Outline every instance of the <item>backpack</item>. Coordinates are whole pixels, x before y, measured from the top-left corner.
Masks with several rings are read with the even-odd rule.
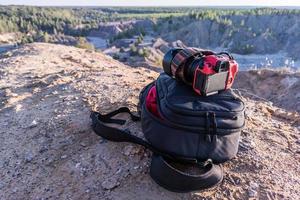
[[[245,117],[244,113],[245,107],[243,101],[236,95],[232,89],[225,90],[213,95],[205,97],[197,94],[187,85],[174,79],[163,72],[155,81],[147,85],[141,92],[139,96],[138,112],[140,116],[133,115],[126,106],[105,115],[95,112],[91,112],[92,126],[95,133],[109,140],[117,142],[129,142],[138,144],[147,148],[153,152],[150,169],[150,174],[156,183],[169,190],[176,192],[187,192],[209,188],[216,185],[222,181],[223,177],[223,170],[221,163],[229,160],[235,156],[238,150],[240,133],[244,126],[245,122]],[[133,121],[141,120],[141,124],[145,139],[136,136],[132,134],[127,130],[123,130],[111,127],[108,123],[125,124],[124,120],[116,119],[111,117],[124,112],[129,113]]]

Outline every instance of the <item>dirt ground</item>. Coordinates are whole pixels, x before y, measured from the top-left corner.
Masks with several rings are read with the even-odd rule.
[[[145,68],[136,68],[124,65],[103,54],[61,45],[34,43],[0,55],[0,200],[32,199],[126,199],[135,200],[146,199],[150,200],[167,199],[300,199],[300,117],[297,111],[299,103],[297,96],[289,98],[295,107],[282,106],[272,97],[277,107],[270,101],[258,98],[253,92],[261,96],[260,91],[251,90],[252,85],[239,83],[243,90],[241,91],[247,107],[247,125],[242,133],[239,151],[236,158],[224,164],[225,174],[224,180],[218,187],[203,191],[181,194],[170,192],[158,186],[149,176],[149,165],[151,153],[141,147],[125,143],[115,143],[104,140],[93,133],[89,116],[91,110],[107,112],[121,106],[129,106],[133,111],[136,107],[138,94],[142,87],[156,78],[158,73]],[[124,126],[136,134],[142,136],[140,124],[129,120]],[[289,74],[289,77],[295,77],[294,82],[299,82],[298,74]]]

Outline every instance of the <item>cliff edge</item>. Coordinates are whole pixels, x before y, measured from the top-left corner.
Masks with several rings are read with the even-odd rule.
[[[129,106],[133,111],[138,101],[138,95],[141,88],[159,76],[157,72],[144,68],[127,66],[103,54],[67,46],[39,43],[32,43],[7,53],[0,55],[0,199],[169,199],[274,199],[297,199],[300,195],[300,141],[299,90],[300,81],[299,73],[281,72],[273,70],[241,72],[234,87],[241,88],[240,92],[246,104],[247,125],[242,133],[238,156],[223,165],[226,173],[223,181],[217,188],[185,194],[172,193],[158,186],[149,176],[149,163],[151,153],[141,147],[125,143],[113,143],[96,136],[91,129],[90,110],[108,112],[120,106]],[[124,126],[141,136],[140,124],[129,120]],[[259,83],[259,88],[254,87]]]

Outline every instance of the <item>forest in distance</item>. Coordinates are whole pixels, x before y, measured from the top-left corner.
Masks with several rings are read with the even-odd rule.
[[[62,33],[66,35],[77,36],[85,36],[92,30],[99,28],[99,23],[111,21],[118,21],[134,19],[160,19],[169,21],[174,19],[176,25],[176,20],[187,17],[191,20],[202,20],[206,19],[211,20],[215,20],[220,23],[234,25],[228,16],[255,15],[300,15],[300,10],[296,9],[286,9],[264,8],[245,9],[199,8],[185,7],[187,8],[179,8],[175,7],[171,8],[155,8],[115,7],[109,8],[103,7],[45,7],[23,6],[0,6],[0,33],[17,32],[22,32],[31,36],[22,42],[30,42],[34,40],[36,36],[41,36],[41,34],[55,34]]]
[[[136,61],[142,59],[153,60],[155,65],[160,63],[165,47],[153,47],[154,44],[168,42],[168,48],[173,47],[172,43],[179,41],[185,45],[205,48],[226,50],[239,55],[252,55],[249,59],[260,66],[268,65],[285,66],[293,66],[300,58],[300,43],[299,39],[300,29],[298,21],[300,14],[300,9],[296,7],[260,8],[250,7],[129,7],[49,7],[27,6],[10,6],[0,6],[0,46],[10,42],[12,46],[35,42],[41,42],[63,44],[93,50],[100,50],[121,61],[131,60],[131,63],[140,63]],[[6,34],[10,34],[10,40],[5,40]],[[246,58],[242,56],[241,63]],[[249,65],[247,60],[244,65]]]

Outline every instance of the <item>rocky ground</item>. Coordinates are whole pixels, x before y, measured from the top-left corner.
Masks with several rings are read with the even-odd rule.
[[[1,33],[0,36],[0,45],[3,44],[12,44],[17,42],[21,39],[22,35],[21,33],[17,32],[15,33]]]
[[[151,153],[141,147],[124,143],[120,144],[106,141],[95,135],[91,129],[90,110],[106,112],[125,105],[135,110],[138,94],[142,87],[156,78],[158,73],[147,68],[126,66],[103,54],[61,45],[34,43],[1,55],[0,66],[0,199],[154,199],[296,199],[300,197],[300,130],[299,99],[294,88],[299,82],[299,74],[275,72],[241,72],[241,77],[256,77],[255,81],[262,81],[262,90],[253,87],[255,82],[242,79],[237,80],[236,87],[242,87],[241,91],[247,107],[247,124],[242,134],[239,152],[236,158],[223,165],[226,171],[224,180],[218,187],[208,190],[184,194],[172,193],[158,186],[149,176],[149,163]],[[268,86],[276,93],[283,88],[275,89],[270,73],[282,80],[287,76],[293,80],[289,90],[294,93],[289,97],[289,105],[284,105],[283,97],[278,97],[267,94],[264,88]],[[124,125],[137,135],[142,135],[139,123],[129,121]],[[285,80],[280,83],[286,84]]]

